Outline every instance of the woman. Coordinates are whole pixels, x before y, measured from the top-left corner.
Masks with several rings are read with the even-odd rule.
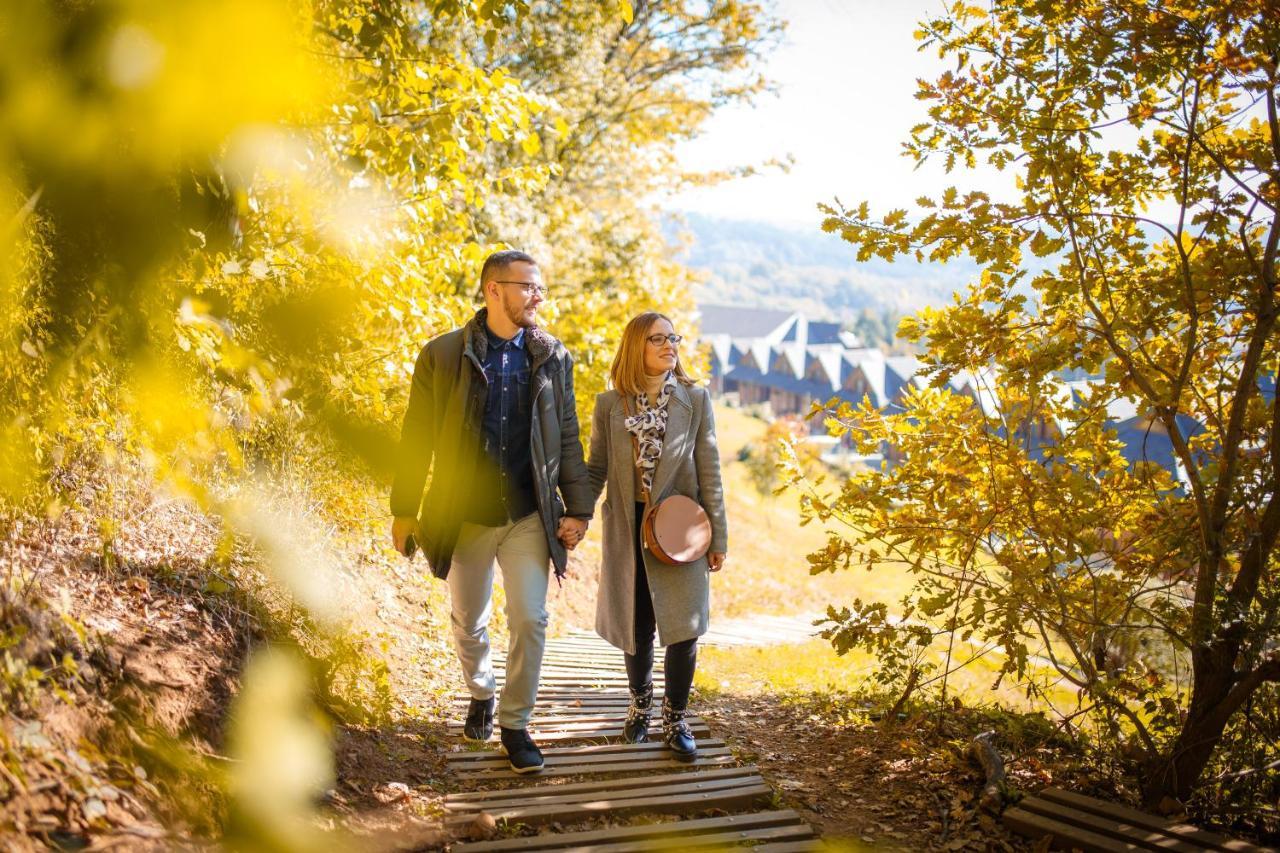
[[[596,617],[597,633],[624,652],[631,698],[623,739],[632,743],[647,742],[653,694],[654,633],[666,648],[662,713],[663,739],[679,759],[693,761],[698,751],[685,717],[696,661],[696,639],[707,630],[709,618],[709,573],[721,569],[727,553],[727,531],[712,407],[707,389],[696,386],[681,364],[677,349],[681,339],[666,316],[650,311],[633,318],[626,327],[610,372],[613,389],[597,396],[588,464],[593,498],[598,498],[607,482],[608,492],[603,508],[603,559]],[[708,555],[689,564],[666,565],[655,558],[642,546],[639,523],[644,511],[646,493],[654,504],[676,493],[698,500],[710,518],[712,534]]]

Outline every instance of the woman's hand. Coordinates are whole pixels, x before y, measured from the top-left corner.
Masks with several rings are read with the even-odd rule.
[[[726,552],[710,552],[708,555],[708,561],[710,572],[718,572],[722,567],[727,556]]]
[[[588,521],[565,516],[561,518],[557,532],[557,536],[567,550],[574,550],[582,540],[588,528]]]

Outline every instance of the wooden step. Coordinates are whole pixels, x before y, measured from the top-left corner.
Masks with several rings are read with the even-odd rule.
[[[543,721],[533,720],[529,727],[530,734],[536,742],[549,743],[576,740],[620,740],[623,735],[624,725],[620,718],[618,722],[605,721],[576,723],[561,727],[553,720]],[[690,730],[695,739],[710,737],[709,727],[694,718],[690,718]],[[449,732],[460,737],[463,725],[450,723]],[[500,741],[496,730],[489,742],[496,744]]]
[[[471,804],[477,808],[486,803],[507,800],[526,801],[543,793],[550,795],[562,795],[613,789],[659,787],[668,784],[682,784],[692,775],[700,779],[718,779],[758,775],[758,770],[753,764],[745,766],[707,770],[694,774],[662,774],[633,776],[620,779],[600,780],[578,783],[563,783],[530,788],[502,789],[453,793],[446,796],[445,809],[451,809]]]
[[[550,777],[583,776],[624,773],[685,772],[706,768],[732,766],[738,761],[721,740],[699,741],[699,757],[691,763],[677,760],[664,744],[610,744],[580,747],[552,747],[544,750],[545,768],[538,774],[520,775],[511,770],[504,755],[492,751],[452,754],[446,757],[450,769],[460,781],[471,783],[482,783],[497,780],[533,781]]]
[[[748,809],[756,805],[770,801],[774,795],[771,788],[761,780],[717,789],[673,794],[646,790],[642,796],[631,796],[632,792],[603,796],[599,799],[575,802],[525,805],[512,804],[508,807],[485,809],[495,820],[532,825],[581,820],[607,815],[613,818],[636,814],[688,814],[712,808],[730,810]],[[474,815],[464,814],[448,820],[447,824],[467,823],[473,819]]]
[[[664,743],[651,742],[642,744],[625,744],[627,743],[567,747],[554,747],[543,750],[544,758],[550,759],[569,756],[590,756],[616,754],[662,753],[668,749]],[[448,765],[468,765],[474,763],[483,763],[506,758],[494,750],[478,750],[451,752],[444,757]],[[727,749],[724,740],[714,739],[698,740],[699,749]]]
[[[548,728],[586,723],[597,724],[604,722],[615,722],[625,720],[627,713],[627,705],[620,708],[607,707],[581,708],[565,708],[554,712],[548,711],[544,713],[544,709],[536,708],[530,726],[544,725]],[[461,720],[448,722],[449,727],[460,729],[465,725]],[[700,718],[692,717],[685,718],[691,722]]]
[[[1205,831],[1188,824],[1177,823],[1117,804],[1059,789],[1049,788],[1023,798],[1003,815],[1003,821],[1014,831],[1035,839],[1052,835],[1051,849],[1080,849],[1090,853],[1111,853],[1115,851],[1167,851],[1171,853],[1198,853],[1202,851],[1230,851],[1234,853],[1259,853],[1273,850]]]
[[[619,742],[630,700],[622,654],[593,633],[578,631],[547,642],[531,732],[538,741],[552,744],[586,740],[607,742],[578,746],[548,746],[543,750],[546,766],[539,774],[519,775],[510,769],[506,755],[488,748],[445,755],[452,777],[464,786],[493,788],[452,793],[445,798],[446,824],[457,830],[485,814],[508,825],[538,825],[557,822],[582,824],[602,817],[612,821],[638,815],[694,815],[692,819],[456,844],[452,849],[466,853],[513,850],[573,850],[603,853],[638,853],[750,847],[752,851],[782,853],[819,849],[813,830],[793,811],[753,811],[773,801],[775,794],[753,766],[741,766],[724,741],[712,739],[704,721],[693,716],[687,719],[698,741],[699,754],[695,762],[679,762],[664,743],[630,744]],[[454,697],[449,731],[460,733],[469,696]],[[493,658],[500,685],[507,657],[500,651]],[[787,627],[770,623],[759,630],[770,635],[787,633]],[[697,813],[721,812],[720,816],[697,818]],[[663,686],[660,675],[654,689],[660,696]]]
[[[527,782],[536,779],[658,772],[695,772],[705,768],[732,766],[737,761],[731,754],[701,754],[693,762],[684,762],[668,756],[617,756],[609,762],[584,764],[565,763],[547,767],[537,774],[518,775],[505,764],[476,769],[456,770],[459,780],[478,784],[499,781]]]
[[[533,713],[535,718],[556,717],[603,713],[617,713],[625,716],[630,705],[628,701],[609,699],[597,700],[557,701],[537,702]],[[466,715],[467,703],[454,703],[455,718],[460,720]],[[652,717],[656,721],[661,711],[655,707]]]
[[[530,730],[543,729],[549,732],[589,728],[594,729],[603,726],[621,726],[627,716],[626,709],[617,710],[609,709],[581,709],[575,714],[562,713],[552,716],[544,717],[536,712],[530,723]],[[705,728],[705,722],[698,716],[689,716],[685,718],[692,729]],[[449,730],[461,731],[464,725],[462,720],[447,723]]]
[[[505,853],[511,851],[564,850],[607,850],[611,853],[623,850],[679,849],[699,843],[702,838],[717,835],[759,832],[780,828],[798,832],[802,830],[812,836],[812,830],[802,822],[798,814],[790,809],[701,819],[673,821],[637,826],[614,827],[605,829],[557,834],[545,834],[516,838],[457,844],[452,848],[457,853]],[[628,847],[648,843],[663,845],[658,847]]]
[[[673,796],[690,794],[720,792],[763,785],[765,781],[754,771],[744,775],[717,775],[706,772],[682,774],[666,774],[667,780],[660,786],[626,784],[632,780],[612,780],[585,785],[546,785],[522,788],[517,793],[525,795],[516,797],[495,797],[484,800],[458,800],[451,798],[446,800],[445,808],[456,815],[471,816],[479,812],[489,813],[496,818],[515,808],[540,807],[554,805],[569,805],[602,801],[619,802],[668,795]],[[562,793],[560,789],[575,788]]]

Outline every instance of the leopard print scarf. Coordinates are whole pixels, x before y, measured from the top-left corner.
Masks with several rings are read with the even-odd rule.
[[[625,418],[624,426],[637,440],[639,457],[635,464],[640,471],[643,493],[650,494],[656,467],[662,448],[668,416],[668,402],[676,383],[674,372],[669,372],[663,382],[656,401],[650,405],[647,393],[643,391],[636,399],[637,412]]]

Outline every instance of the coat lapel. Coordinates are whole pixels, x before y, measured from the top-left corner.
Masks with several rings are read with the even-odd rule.
[[[692,406],[685,384],[677,382],[676,386],[669,399],[667,426],[654,476],[652,494],[656,498],[661,497],[675,472],[679,461],[683,456],[691,422]]]
[[[622,394],[618,394],[610,412],[610,422],[612,433],[611,447],[613,455],[613,468],[617,473],[616,483],[618,488],[618,494],[615,499],[621,498],[623,511],[630,517],[633,511],[634,495],[636,494],[634,449],[631,440],[631,435],[625,428],[625,411]]]

